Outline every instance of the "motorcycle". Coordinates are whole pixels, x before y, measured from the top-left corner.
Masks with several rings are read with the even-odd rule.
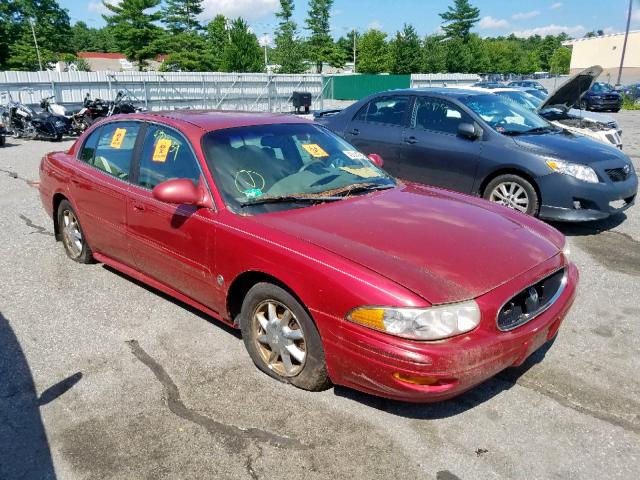
[[[52,102],[55,96],[52,96],[41,99],[40,106],[43,110],[55,115],[61,116],[66,118],[68,127],[68,133],[79,135],[88,127],[82,123],[82,116],[79,114],[82,109],[78,109],[69,111],[65,106]]]
[[[75,115],[73,122],[78,125],[78,129],[80,133],[85,130],[96,121],[101,118],[119,114],[125,114],[134,113],[142,110],[135,107],[130,101],[126,101],[126,96],[122,91],[118,91],[117,95],[113,101],[107,101],[97,98],[92,100],[88,92],[86,96],[83,105],[83,109]]]
[[[33,139],[38,138],[42,138],[60,141],[65,133],[68,131],[68,122],[65,117],[49,113],[45,111],[41,112],[37,112],[25,104],[14,102],[11,98],[3,115],[2,122],[15,138],[21,137]]]

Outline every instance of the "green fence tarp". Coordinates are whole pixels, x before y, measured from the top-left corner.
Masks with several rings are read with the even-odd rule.
[[[386,90],[406,88],[410,88],[411,79],[411,75],[347,75],[331,76],[325,77],[325,83],[324,94],[325,98],[339,100],[358,100],[371,94]]]

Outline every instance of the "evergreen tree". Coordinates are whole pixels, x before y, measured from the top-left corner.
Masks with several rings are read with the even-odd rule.
[[[157,7],[161,0],[122,0],[117,4],[112,4],[103,0],[103,4],[112,14],[103,16],[108,25],[112,28],[116,43],[123,54],[130,60],[137,62],[139,70],[142,70],[146,60],[153,57],[157,53],[152,46],[154,41],[158,39],[162,30],[153,23],[160,20],[162,16],[161,12],[146,13],[147,10]]]
[[[301,42],[297,38],[297,25],[292,19],[294,8],[294,4],[293,0],[280,0],[281,7],[280,11],[276,13],[276,17],[280,20],[275,36],[275,43],[274,60],[280,65],[278,73],[303,73],[306,69],[303,59]]]
[[[184,32],[167,36],[162,51],[170,53],[162,64],[161,70],[166,71],[177,71],[202,72],[215,71],[218,65],[212,51],[208,48],[206,38],[194,31],[186,31]]]
[[[219,14],[214,19],[210,21],[206,27],[206,34],[205,36],[208,50],[211,52],[213,59],[213,71],[221,71],[222,55],[226,46],[230,41],[230,34],[227,29],[227,20],[224,16]]]
[[[265,68],[263,54],[256,35],[250,31],[247,23],[240,17],[233,21],[229,30],[230,42],[226,44],[222,53],[221,66],[223,71],[232,72],[262,72]]]
[[[316,64],[316,69],[317,73],[322,73],[323,63],[328,62],[334,63],[336,59],[336,49],[332,38],[330,34],[330,10],[333,4],[333,0],[309,0],[308,18],[306,20],[306,29],[310,31],[311,35],[307,43],[308,52],[311,60]]]
[[[166,7],[162,9],[162,21],[170,32],[175,34],[187,31],[194,31],[200,29],[201,26],[197,18],[203,11],[202,0],[165,0]]]
[[[468,0],[454,0],[454,6],[449,6],[446,12],[439,14],[443,21],[442,27],[446,37],[451,39],[460,38],[466,41],[469,37],[470,31],[480,19],[480,14],[479,9],[472,6]]]
[[[364,33],[360,38],[357,44],[358,49],[357,64],[357,71],[361,73],[366,73],[375,74],[389,72],[389,47],[386,41],[387,34],[375,29],[371,29]]]
[[[424,38],[423,47],[422,63],[421,70],[425,73],[441,73],[447,71],[447,48],[444,37],[440,35],[429,35]]]
[[[391,56],[390,69],[392,74],[405,74],[418,73],[421,68],[421,48],[420,39],[414,27],[409,24],[405,24],[402,32],[398,31],[395,38],[391,44]]]

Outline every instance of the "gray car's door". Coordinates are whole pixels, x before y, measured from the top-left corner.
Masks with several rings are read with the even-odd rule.
[[[400,146],[404,128],[407,124],[411,99],[410,95],[384,95],[373,99],[362,108],[346,126],[344,132],[344,138],[365,154],[377,153],[382,156],[385,162],[385,166],[393,164],[400,160]]]
[[[481,150],[481,142],[461,137],[457,133],[459,123],[474,123],[473,119],[465,112],[453,103],[443,99],[425,96],[416,96],[408,128],[404,132],[401,153],[401,160],[394,168],[386,170],[396,177],[468,193],[472,191]]]

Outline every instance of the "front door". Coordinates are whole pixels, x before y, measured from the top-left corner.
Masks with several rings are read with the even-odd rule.
[[[99,127],[89,134],[78,155],[79,164],[70,180],[70,193],[89,244],[96,253],[100,253],[126,264],[132,265],[126,234],[127,197],[129,189],[130,168],[138,134],[142,124],[138,122],[112,122]]]
[[[140,156],[136,161],[128,205],[128,231],[132,253],[136,261],[137,269],[156,280],[217,311],[214,301],[213,259],[215,237],[213,224],[207,221],[214,212],[188,205],[173,205],[156,200],[152,194],[152,189],[161,182],[172,179],[185,178],[197,183],[204,180],[200,167],[191,146],[182,134],[168,127],[148,123]]]
[[[414,105],[408,129],[404,132],[402,151],[402,161],[398,163],[396,168],[391,164],[387,170],[393,175],[397,177],[467,193],[472,191],[481,149],[481,141],[464,138],[458,135],[458,124],[463,123],[474,124],[473,119],[459,107],[446,100],[424,96],[417,96]]]

